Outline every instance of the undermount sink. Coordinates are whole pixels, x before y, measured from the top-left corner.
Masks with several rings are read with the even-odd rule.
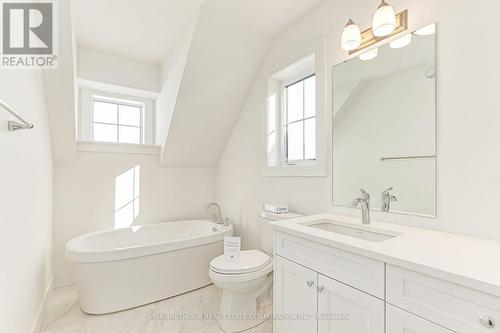
[[[317,221],[310,222],[304,225],[309,227],[329,232],[336,233],[348,236],[373,242],[380,242],[396,237],[401,234],[397,233],[373,228],[368,226],[360,225],[359,227],[350,225],[351,224],[336,221],[328,220],[323,220]]]

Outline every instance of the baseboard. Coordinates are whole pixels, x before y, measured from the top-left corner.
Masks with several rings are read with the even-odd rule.
[[[39,333],[41,330],[43,323],[43,322],[47,308],[47,305],[52,295],[53,288],[54,282],[54,277],[52,277],[49,282],[45,290],[43,298],[41,303],[36,317],[35,318],[31,331],[33,333]]]
[[[54,289],[56,289],[64,287],[73,285],[74,283],[73,279],[69,271],[63,271],[65,272],[58,273],[55,275],[54,280]]]

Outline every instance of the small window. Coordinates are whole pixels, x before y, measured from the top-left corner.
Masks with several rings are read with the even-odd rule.
[[[312,161],[316,160],[316,76],[313,74],[285,86],[285,125],[285,158],[286,164],[292,165],[306,161]]]
[[[80,87],[79,91],[78,130],[78,141],[90,143],[88,142],[105,143],[108,147],[110,144],[155,145],[154,114],[156,104],[155,97],[143,97],[129,94],[126,90],[126,94],[94,89],[86,87]]]
[[[97,96],[92,96],[92,141],[101,142],[140,144],[144,143],[144,104],[131,101],[114,99]]]

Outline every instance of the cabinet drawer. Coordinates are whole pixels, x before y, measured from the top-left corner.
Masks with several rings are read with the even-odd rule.
[[[275,248],[276,254],[308,267],[327,276],[361,290],[382,299],[385,297],[385,264],[381,262],[319,244],[300,238],[276,232],[275,237]]]
[[[452,283],[439,279],[387,264],[387,302],[459,333],[471,332],[478,333],[482,332],[487,333],[500,332],[500,298],[486,294]]]
[[[406,333],[410,332],[415,333],[453,333],[453,332],[426,320],[395,307],[387,303],[386,308],[386,314],[387,318],[386,323],[386,333]]]

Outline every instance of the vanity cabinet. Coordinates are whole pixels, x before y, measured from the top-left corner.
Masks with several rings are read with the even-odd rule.
[[[365,257],[306,239],[280,232],[275,232],[275,312],[277,316],[274,333],[409,333],[500,333],[500,297],[486,293],[439,278]]]
[[[458,333],[467,333],[471,332],[478,333],[491,333],[500,332],[500,298],[490,295],[440,279],[391,265],[387,265],[387,302],[431,321]]]
[[[316,318],[317,312],[317,273],[311,270],[282,258],[276,256],[274,277],[275,281],[274,287],[275,299],[275,312],[277,316],[275,322],[275,332],[292,333],[317,332],[317,322]]]
[[[302,333],[307,332],[330,333],[336,332],[351,333],[384,333],[384,301],[325,276],[315,271],[276,255],[275,262],[275,310],[277,317],[275,321],[275,333]]]

